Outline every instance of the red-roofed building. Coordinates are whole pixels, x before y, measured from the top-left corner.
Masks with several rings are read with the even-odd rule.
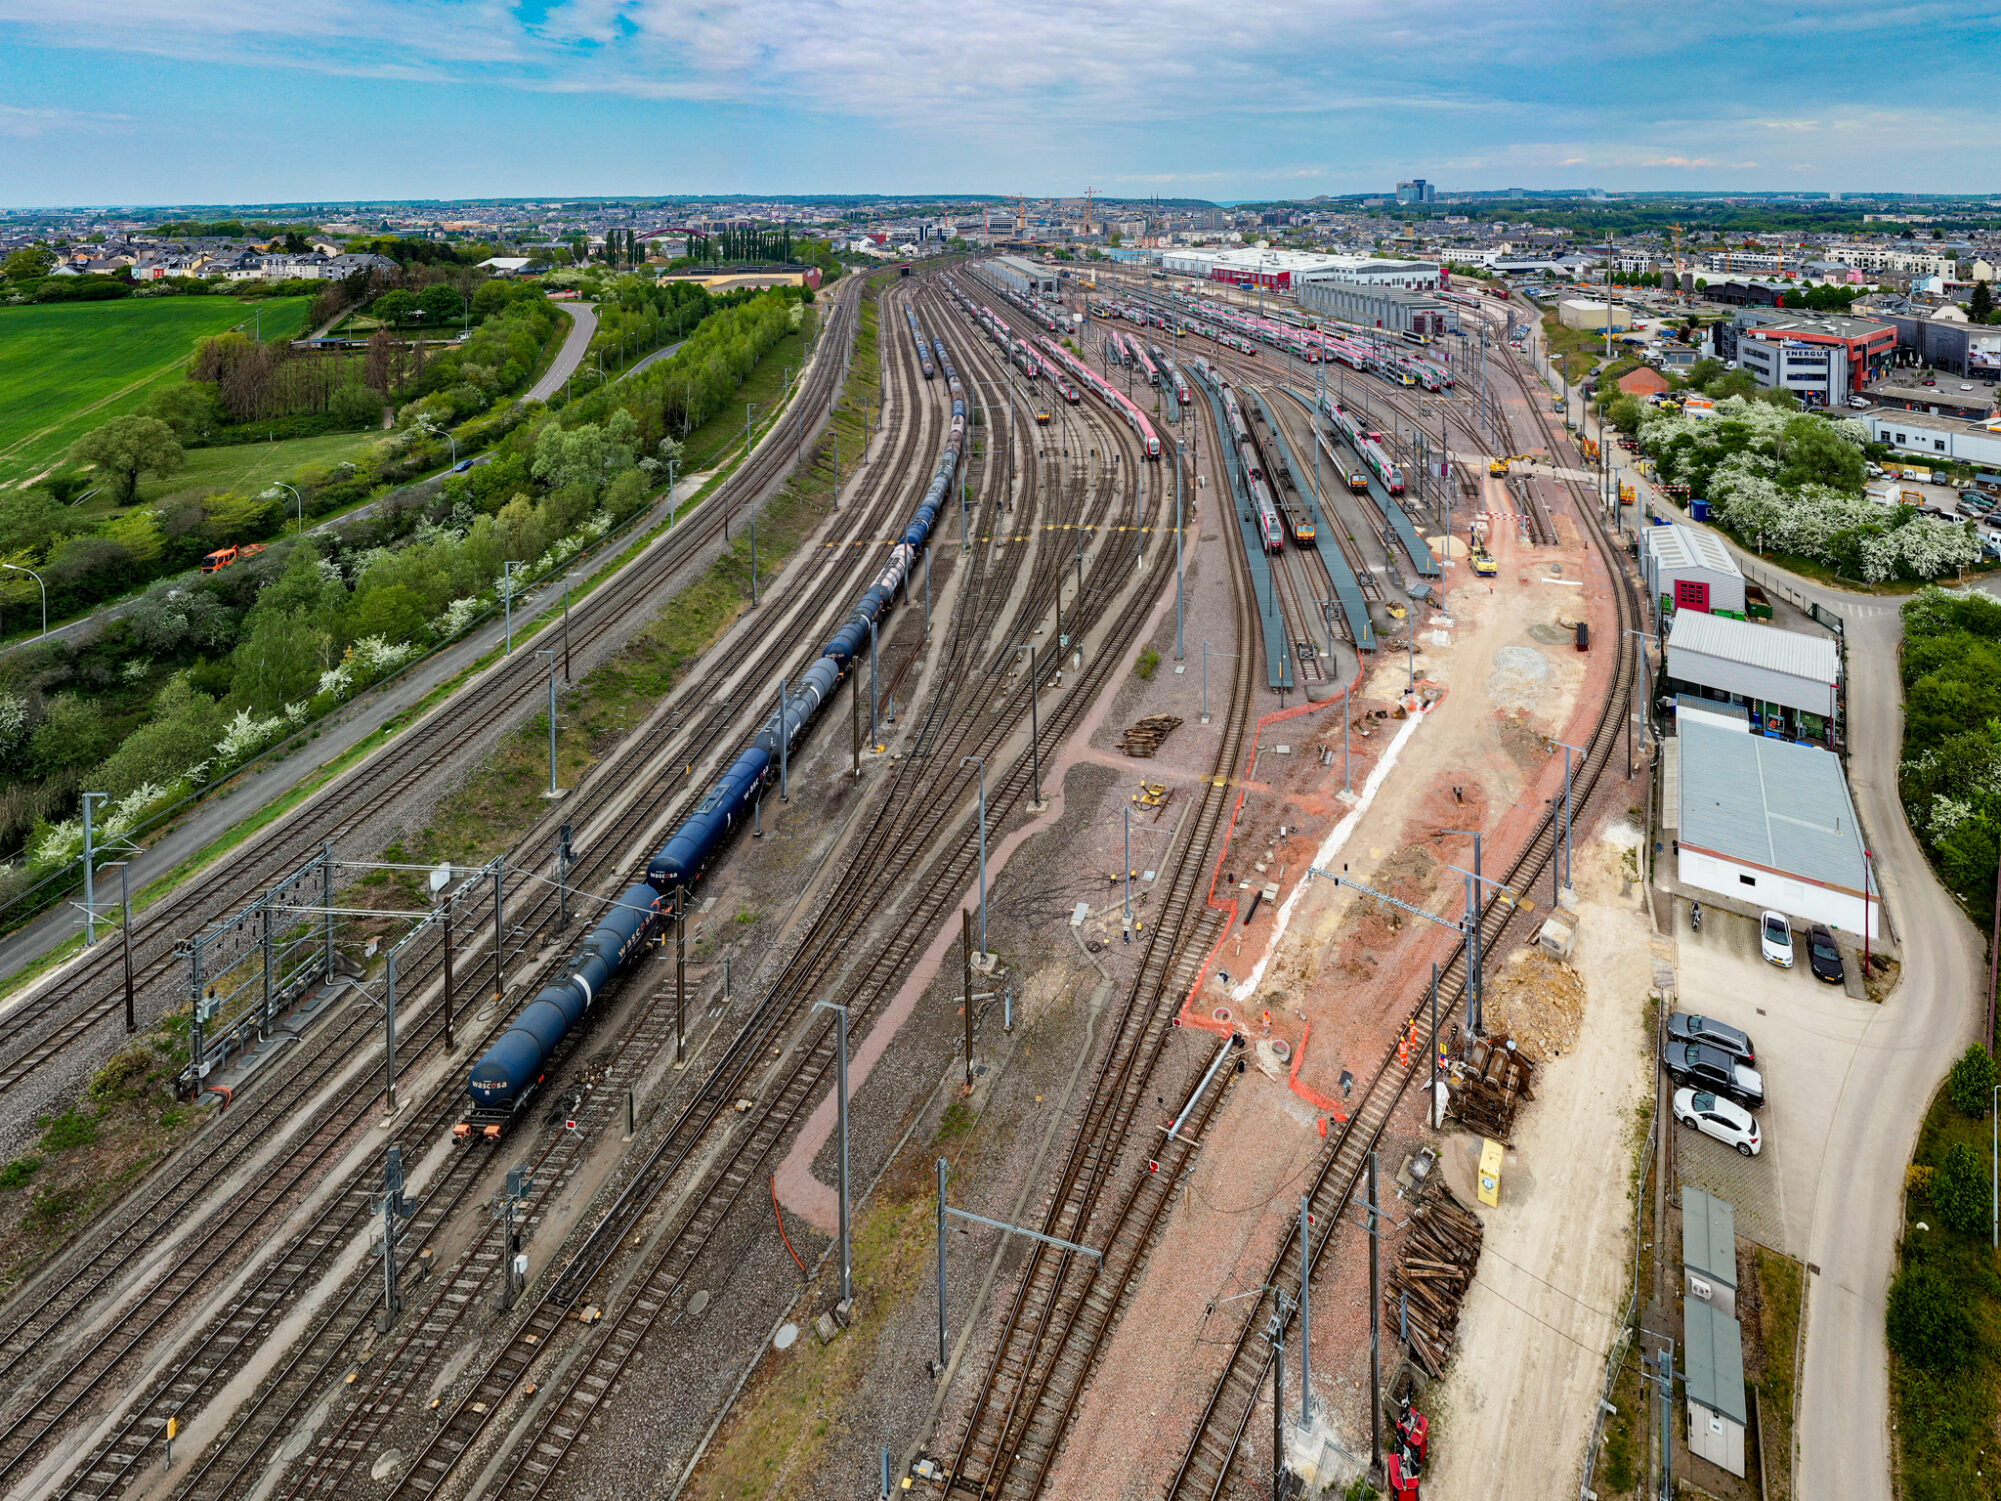
[[[1665,393],[1672,389],[1671,384],[1660,372],[1650,367],[1643,366],[1620,377],[1616,383],[1619,389],[1626,394],[1642,400]]]

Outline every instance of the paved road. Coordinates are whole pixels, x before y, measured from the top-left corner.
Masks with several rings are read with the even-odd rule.
[[[1899,985],[1847,1046],[1835,1049],[1824,1083],[1834,1094],[1831,1124],[1814,1171],[1806,1256],[1812,1270],[1797,1435],[1798,1494],[1855,1501],[1891,1501],[1885,1314],[1901,1214],[1904,1173],[1932,1092],[1955,1056],[1978,1037],[1985,1016],[1985,941],[1938,882],[1906,821],[1897,789],[1903,715],[1898,655],[1903,626],[1894,599],[1850,593],[1780,573],[1800,594],[1843,616],[1846,627],[1851,788],[1872,846],[1890,921],[1905,961]],[[1779,572],[1718,534],[1736,557],[1767,573]]]
[[[598,324],[594,303],[574,302],[558,305],[572,317],[571,328],[550,368],[525,397],[527,402],[549,401],[581,364]]]

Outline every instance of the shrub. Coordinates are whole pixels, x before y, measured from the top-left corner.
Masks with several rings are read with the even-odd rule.
[[[13,1190],[25,1186],[41,1166],[41,1160],[33,1157],[23,1157],[8,1162],[4,1167],[0,1167],[0,1190]]]
[[[1973,1323],[1958,1293],[1944,1276],[1926,1265],[1908,1266],[1893,1283],[1889,1298],[1887,1325],[1890,1344],[1899,1357],[1914,1365],[1938,1371],[1957,1370],[1971,1352],[1975,1335]]]
[[[1134,669],[1137,676],[1144,680],[1151,680],[1157,670],[1160,660],[1159,652],[1150,646],[1142,649]]]
[[[1985,1118],[1991,1105],[1996,1084],[2001,1082],[2001,1072],[1988,1052],[1978,1044],[1972,1044],[1953,1064],[1948,1077],[1948,1090],[1953,1103],[1962,1114],[1976,1120]]]
[[[92,1115],[72,1107],[61,1115],[47,1120],[41,1142],[42,1147],[49,1151],[61,1151],[89,1145],[97,1140],[96,1118]]]
[[[1991,1208],[1989,1175],[1979,1156],[1969,1144],[1960,1141],[1949,1147],[1928,1188],[1928,1195],[1949,1227],[1964,1234],[1975,1235],[1988,1228]]]
[[[107,1101],[131,1097],[145,1093],[154,1064],[154,1057],[145,1046],[135,1045],[123,1049],[93,1076],[88,1092],[92,1099]]]

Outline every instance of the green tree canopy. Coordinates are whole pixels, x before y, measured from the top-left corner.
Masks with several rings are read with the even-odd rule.
[[[1842,438],[1831,424],[1817,417],[1802,416],[1787,423],[1780,437],[1778,448],[1783,463],[1777,478],[1780,485],[1791,489],[1812,482],[1851,492],[1860,492],[1865,481],[1865,461],[1860,450]]]
[[[162,476],[179,471],[183,462],[182,446],[173,429],[159,418],[134,415],[117,418],[82,436],[71,449],[70,458],[75,462],[93,465],[107,477],[117,504],[129,505],[136,501],[139,481],[143,474]]]

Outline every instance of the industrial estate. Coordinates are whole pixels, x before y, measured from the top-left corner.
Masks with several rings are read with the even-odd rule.
[[[1370,194],[1258,203],[1106,196],[527,199],[0,211],[0,1165],[0,1493],[24,1497],[1719,1497],[1991,1497],[2001,1389],[1992,933],[2001,837],[2000,207],[1988,197],[1464,191],[1414,177]]]

